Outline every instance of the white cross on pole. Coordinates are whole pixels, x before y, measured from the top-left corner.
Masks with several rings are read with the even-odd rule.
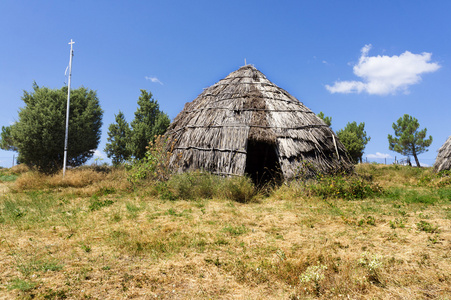
[[[65,140],[64,147],[64,151],[63,172],[63,177],[64,179],[66,168],[67,155],[68,143],[68,136],[69,118],[70,98],[70,94],[71,74],[72,65],[73,51],[73,44],[76,43],[71,40],[71,42],[67,43],[71,45],[70,54],[69,71],[68,82],[68,95],[67,100],[66,119]]]

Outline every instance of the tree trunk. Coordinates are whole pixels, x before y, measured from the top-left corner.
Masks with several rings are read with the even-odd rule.
[[[416,164],[419,169],[420,166],[421,168],[420,163],[417,157],[415,149],[415,146],[413,146],[413,149],[412,154],[414,157]]]

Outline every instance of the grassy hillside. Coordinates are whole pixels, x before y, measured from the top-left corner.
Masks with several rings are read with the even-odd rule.
[[[358,176],[317,177],[318,181],[296,182],[276,188],[256,190],[247,179],[225,179],[199,174],[178,175],[163,183],[147,181],[132,185],[125,169],[85,168],[68,171],[64,180],[59,176],[43,176],[20,167],[0,170],[0,299],[210,299],[346,299],[425,299],[451,299],[451,176],[436,176],[430,169],[365,164],[357,167]]]

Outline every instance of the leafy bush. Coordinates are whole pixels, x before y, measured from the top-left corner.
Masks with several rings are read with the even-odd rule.
[[[25,106],[19,110],[17,121],[6,129],[9,133],[11,144],[6,146],[16,148],[19,154],[18,161],[33,167],[44,173],[56,173],[63,168],[62,138],[65,134],[65,118],[67,102],[67,86],[60,89],[52,89],[41,87],[34,83],[32,92],[24,91],[22,98]],[[100,141],[103,112],[95,91],[81,87],[71,90],[69,132],[71,133],[68,141],[67,164],[72,167],[81,166],[92,157]]]
[[[156,136],[154,142],[150,141],[145,157],[139,160],[135,159],[128,167],[129,174],[128,179],[134,186],[140,183],[144,180],[166,181],[170,178],[171,172],[169,165],[171,154],[172,156],[173,145],[168,145],[169,141],[162,136]]]
[[[350,200],[353,199],[363,199],[375,195],[382,194],[382,188],[377,184],[371,182],[361,177],[353,176],[346,177],[341,175],[336,175],[332,176],[328,175],[317,175],[317,181],[306,184],[306,188],[311,194],[325,198],[341,198]]]

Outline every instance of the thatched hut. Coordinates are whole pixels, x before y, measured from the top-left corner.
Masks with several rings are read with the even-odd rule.
[[[445,143],[442,145],[438,151],[438,154],[436,160],[434,164],[434,171],[439,172],[445,170],[451,170],[451,136],[449,136]]]
[[[207,88],[193,101],[186,104],[182,112],[177,115],[167,132],[167,136],[172,140],[173,152],[170,163],[181,172],[199,169],[222,175],[249,175],[255,180],[260,180],[262,175],[266,174],[286,180],[301,176],[310,176],[318,172],[329,173],[341,170],[349,171],[353,166],[344,147],[330,128],[314,113],[286,91],[272,83],[259,71],[254,66],[246,65],[233,72],[212,86]]]

